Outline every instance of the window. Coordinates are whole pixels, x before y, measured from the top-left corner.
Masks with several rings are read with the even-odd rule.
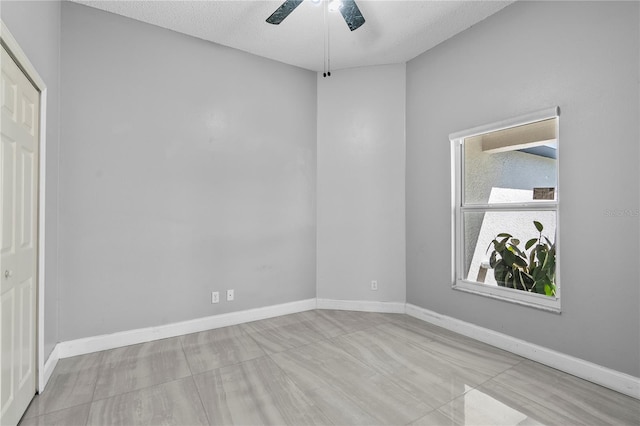
[[[517,118],[452,134],[450,138],[452,146],[453,252],[453,288],[558,312],[560,308],[560,295],[557,250],[558,174],[558,107]]]

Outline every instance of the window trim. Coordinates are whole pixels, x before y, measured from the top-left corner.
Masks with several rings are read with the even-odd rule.
[[[557,250],[556,277],[556,296],[552,297],[520,290],[484,284],[464,279],[463,254],[464,246],[463,217],[464,212],[477,211],[507,211],[540,210],[556,212],[556,247],[559,247],[560,229],[559,222],[560,200],[559,181],[560,155],[558,150],[556,173],[556,200],[552,202],[532,202],[508,204],[475,204],[463,205],[464,171],[463,166],[464,162],[463,143],[464,139],[482,134],[553,118],[559,118],[556,122],[556,135],[559,142],[559,121],[560,111],[558,106],[497,122],[449,134],[451,146],[451,181],[452,219],[451,240],[452,254],[451,271],[452,289],[457,290],[556,313],[561,313],[560,256]]]

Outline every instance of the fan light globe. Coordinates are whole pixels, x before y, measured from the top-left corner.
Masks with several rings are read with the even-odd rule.
[[[342,6],[342,1],[338,0],[332,0],[328,5],[328,10],[331,12],[335,12],[339,10]]]

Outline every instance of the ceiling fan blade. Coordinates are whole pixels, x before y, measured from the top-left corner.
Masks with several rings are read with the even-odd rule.
[[[269,16],[266,20],[266,22],[276,25],[280,24],[295,8],[301,4],[303,0],[286,0],[280,7],[273,12],[273,14]]]
[[[365,19],[359,9],[354,0],[342,0],[342,7],[339,9],[344,19],[351,31],[355,30],[365,23]]]

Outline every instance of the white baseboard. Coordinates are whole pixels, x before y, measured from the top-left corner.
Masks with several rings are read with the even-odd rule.
[[[497,332],[460,320],[450,317],[410,304],[406,304],[406,314],[430,323],[505,350],[600,385],[640,400],[640,378],[636,377],[578,358]]]
[[[316,298],[223,314],[159,326],[143,328],[63,342],[59,343],[56,347],[59,358],[64,358],[151,341],[167,338],[259,320],[289,314],[311,310],[316,308]]]
[[[44,390],[57,364],[59,360],[59,343],[54,348],[44,364],[43,375],[38,387],[38,393],[42,393]]]
[[[40,393],[44,389],[59,359],[140,343],[223,327],[315,309],[329,309],[387,313],[405,313],[411,316],[557,369],[635,398],[640,400],[640,378],[636,377],[584,360],[460,320],[437,313],[411,304],[400,302],[357,301],[314,298],[282,304],[223,314],[155,327],[151,327],[80,339],[58,343],[44,365],[44,383],[40,383]]]
[[[320,309],[348,310],[366,312],[391,313],[405,313],[405,302],[387,302],[373,301],[351,300],[345,300],[325,299],[317,298],[317,308]]]

